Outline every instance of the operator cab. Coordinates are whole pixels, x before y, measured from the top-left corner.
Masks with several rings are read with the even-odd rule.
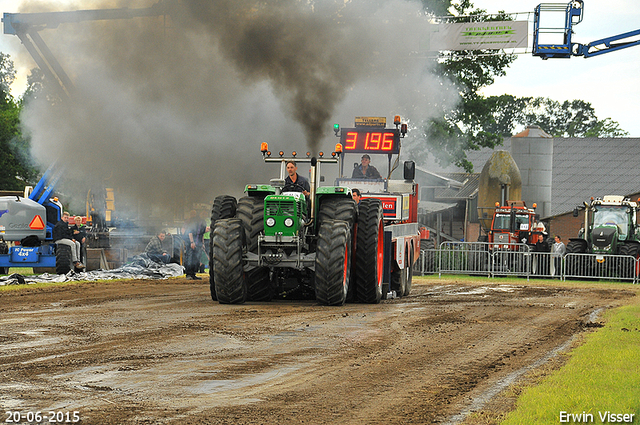
[[[392,172],[397,166],[398,157],[393,161],[393,155],[399,155],[400,149],[400,138],[405,136],[407,132],[407,125],[400,122],[400,116],[395,116],[394,121],[395,128],[386,128],[386,117],[356,117],[354,128],[340,128],[339,124],[334,125],[334,132],[340,139],[343,156],[336,185],[340,186],[357,187],[363,193],[384,193],[389,191],[388,183]]]
[[[394,128],[386,128],[386,117],[356,117],[354,128],[340,128],[339,124],[334,125],[334,131],[340,142],[335,149],[341,151],[338,177],[335,184],[340,187],[355,188],[360,190],[362,198],[376,198],[382,201],[384,219],[389,221],[402,222],[409,220],[416,220],[411,211],[417,211],[417,185],[414,181],[415,175],[415,164],[412,160],[404,162],[404,172],[401,179],[392,179],[392,173],[399,166],[400,140],[407,134],[407,124],[402,124],[399,116],[394,116]]]

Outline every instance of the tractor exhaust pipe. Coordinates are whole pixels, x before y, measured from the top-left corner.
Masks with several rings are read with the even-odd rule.
[[[310,216],[310,222],[307,224],[310,225],[315,221],[316,210],[315,205],[316,201],[317,183],[317,176],[319,164],[315,156],[311,158],[310,181],[310,209],[311,207]]]

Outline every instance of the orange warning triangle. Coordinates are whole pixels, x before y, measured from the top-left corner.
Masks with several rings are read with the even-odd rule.
[[[29,228],[33,230],[43,230],[45,227],[42,218],[38,215],[36,215],[32,220],[29,225]]]

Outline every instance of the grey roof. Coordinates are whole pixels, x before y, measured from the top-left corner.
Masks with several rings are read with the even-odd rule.
[[[441,189],[437,189],[435,192],[436,199],[443,200],[463,200],[472,197],[477,194],[479,185],[479,179],[480,173],[466,174],[468,173],[443,173],[442,175],[451,179],[462,183],[462,187],[458,188],[449,187]]]
[[[470,174],[459,172],[446,172],[436,173],[416,165],[416,181],[423,187],[431,187],[435,189],[435,200],[443,202],[455,202],[467,199],[477,194],[479,183],[479,173]]]
[[[564,213],[592,197],[602,197],[606,195],[622,195],[626,196],[640,192],[640,138],[555,138],[554,143],[552,185],[552,216]]]
[[[433,213],[443,211],[457,206],[457,203],[445,203],[430,201],[421,201],[419,204],[419,213]]]
[[[574,207],[593,197],[601,197],[607,195],[621,195],[625,196],[640,193],[640,138],[553,138],[552,201],[551,216],[562,214],[572,211]],[[480,171],[494,151],[486,148],[479,151],[472,151],[467,154],[474,167],[474,171]],[[504,145],[497,149],[510,151],[511,139],[504,139]]]

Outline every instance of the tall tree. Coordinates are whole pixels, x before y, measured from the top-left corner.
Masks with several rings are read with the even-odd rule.
[[[32,184],[37,175],[37,173],[31,164],[31,159],[29,149],[29,142],[22,134],[20,126],[20,120],[21,104],[14,99],[10,92],[10,87],[16,77],[13,63],[8,54],[0,53],[0,87],[1,91],[0,108],[0,171],[0,189],[7,190],[22,190],[26,184]]]
[[[438,62],[436,73],[455,82],[460,98],[460,102],[457,109],[444,111],[442,118],[429,120],[424,130],[425,142],[429,151],[433,154],[437,162],[444,166],[454,164],[470,172],[474,166],[467,160],[466,151],[487,147],[492,148],[502,143],[502,136],[496,132],[499,126],[493,117],[491,104],[487,104],[479,93],[480,89],[492,84],[497,76],[506,75],[505,69],[515,60],[515,55],[483,50],[475,50],[445,52]],[[452,22],[483,22],[497,20],[511,20],[509,16],[501,12],[495,15],[488,15],[485,9],[475,9],[471,0],[464,0],[454,3],[442,0],[434,3],[437,9],[433,9],[432,1],[426,1],[425,8],[434,12],[446,10],[452,17]]]

